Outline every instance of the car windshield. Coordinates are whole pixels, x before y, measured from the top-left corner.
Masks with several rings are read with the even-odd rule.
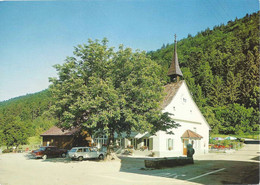
[[[73,148],[69,151],[72,152],[76,152],[78,150],[75,148]]]

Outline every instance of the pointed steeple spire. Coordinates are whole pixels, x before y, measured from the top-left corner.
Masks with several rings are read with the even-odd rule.
[[[177,81],[179,80],[179,76],[183,76],[183,75],[180,69],[178,61],[177,51],[177,47],[176,34],[175,35],[175,44],[174,53],[173,57],[172,62],[168,71],[168,74],[167,74],[170,78],[171,76],[171,81],[172,83],[173,79],[177,77]]]

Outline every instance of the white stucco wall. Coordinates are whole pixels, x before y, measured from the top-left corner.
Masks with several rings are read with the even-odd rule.
[[[172,118],[181,125],[181,126],[176,129],[173,129],[174,135],[169,135],[162,131],[156,132],[156,136],[152,136],[153,138],[153,150],[157,156],[162,157],[174,156],[178,156],[183,155],[183,142],[181,137],[186,130],[191,130],[197,133],[203,137],[200,141],[198,140],[194,142],[195,155],[199,154],[208,153],[209,130],[210,128],[208,124],[193,100],[191,95],[185,82],[183,82],[170,104],[162,111],[164,112],[168,112],[173,114]],[[168,151],[167,147],[167,139],[173,139],[173,149]]]

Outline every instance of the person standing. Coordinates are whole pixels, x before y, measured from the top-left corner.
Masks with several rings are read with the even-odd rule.
[[[194,164],[193,157],[193,156],[195,152],[195,151],[191,144],[188,144],[187,147],[187,157],[190,157],[192,160],[192,164]]]

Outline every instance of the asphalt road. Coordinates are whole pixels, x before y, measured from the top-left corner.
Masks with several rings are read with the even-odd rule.
[[[218,184],[259,184],[259,144],[247,144],[244,148],[233,153],[209,154],[198,156],[194,155],[195,164],[155,170],[149,170],[144,168],[144,160],[135,158],[124,158],[120,161],[101,162],[93,160],[89,160],[81,162],[61,158],[42,160],[27,159],[25,154],[0,154],[0,185],[7,185],[80,185],[154,185],[167,185],[174,184],[178,185],[195,184],[207,184],[211,185]]]

